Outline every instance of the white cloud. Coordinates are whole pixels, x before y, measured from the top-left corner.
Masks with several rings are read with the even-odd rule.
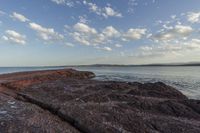
[[[80,22],[76,24],[75,23],[74,28],[75,30],[82,33],[92,34],[96,34],[98,32],[93,28],[92,28],[87,25],[83,23],[80,23]]]
[[[111,51],[113,50],[109,47],[103,47],[103,50],[110,51]]]
[[[13,30],[8,30],[4,33],[6,34],[2,36],[2,39],[5,41],[13,42],[14,43],[23,45],[26,44],[26,36],[19,33]]]
[[[65,43],[65,45],[70,47],[74,47],[74,44],[70,43]]]
[[[94,3],[88,2],[85,0],[83,2],[83,4],[88,6],[90,11],[97,14],[98,15],[102,16],[106,18],[111,17],[122,17],[122,14],[116,11],[112,8],[110,6],[102,7],[104,8],[99,7]]]
[[[103,34],[99,34],[97,30],[94,28],[93,28],[86,24],[78,22],[78,23],[73,26],[73,30],[75,30],[71,33],[70,34],[76,42],[77,42],[84,45],[91,45],[95,46],[103,43],[105,38]]]
[[[83,36],[79,33],[78,32],[74,32],[72,33],[71,34],[71,35],[75,41],[81,44],[89,46],[90,45],[92,45],[90,42],[89,36]]]
[[[59,5],[65,5],[69,7],[74,7],[75,3],[79,3],[77,1],[69,0],[50,0],[53,2]]]
[[[187,37],[193,32],[193,28],[189,26],[181,25],[176,25],[173,27],[167,27],[159,32],[159,33],[153,36],[153,39],[156,41],[162,41],[166,42],[170,41],[174,39]]]
[[[0,16],[2,16],[6,14],[5,12],[0,10]]]
[[[185,42],[185,41],[174,43],[168,43],[153,45],[149,45],[143,46],[139,48],[138,53],[136,53],[136,56],[143,57],[152,57],[169,56],[175,55],[177,56],[181,56],[188,52],[192,53],[196,51],[200,51],[200,40],[198,39],[192,39],[190,40]]]
[[[2,38],[3,40],[8,41],[9,40],[7,36],[3,35]]]
[[[73,31],[69,33],[73,38],[75,41],[79,43],[85,45],[89,45],[96,46],[102,44],[111,43],[114,38],[120,37],[120,32],[112,26],[108,26],[103,29],[102,31],[98,31],[94,28],[84,23],[79,22],[73,26]]]
[[[90,11],[94,12],[99,15],[101,14],[101,10],[96,4],[88,2],[84,0],[83,3],[84,5],[88,5],[90,10]]]
[[[189,22],[194,23],[200,23],[200,12],[190,12],[187,14],[187,18]]]
[[[152,3],[156,3],[156,0],[152,0]]]
[[[112,51],[112,48],[106,46],[104,47],[95,47],[98,49],[106,51],[110,51],[108,52]]]
[[[51,0],[51,1],[56,3],[57,4],[65,4],[65,0]]]
[[[93,42],[91,43],[94,43],[96,45],[103,44],[110,43],[110,41],[106,36],[101,33],[97,34],[96,35],[92,40]]]
[[[29,27],[33,30],[37,32],[40,38],[46,41],[52,42],[53,41],[59,41],[64,39],[64,36],[63,35],[56,32],[55,31],[53,28],[46,28],[41,26],[41,25],[34,23],[29,23]]]
[[[191,26],[177,25],[174,27],[174,31],[173,29],[174,32],[184,36],[190,35],[188,34],[192,33],[193,30]]]
[[[108,18],[106,17],[113,16],[118,17],[122,17],[122,14],[118,12],[114,11],[115,10],[110,7],[105,7],[104,9],[105,13],[104,14],[103,13],[104,17]]]
[[[123,36],[125,41],[126,40],[138,40],[142,38],[146,33],[147,29],[138,29],[140,28],[132,29],[133,28],[129,29]]]
[[[11,18],[15,19],[13,20],[18,20],[22,22],[26,22],[30,20],[28,19],[23,15],[15,12],[13,12],[13,15],[12,13]]]
[[[101,32],[107,37],[116,37],[120,35],[120,32],[116,30],[113,26],[108,26]]]
[[[187,48],[185,49],[192,50],[200,50],[200,39],[193,39],[189,42],[184,43],[184,46]]]
[[[120,44],[115,44],[115,47],[120,48],[123,46]]]
[[[124,39],[127,41],[134,40],[138,40],[145,36],[146,32],[146,29],[130,29],[125,33],[119,31],[115,28],[112,26],[108,26],[101,30],[98,30],[84,23],[79,22],[76,24],[71,28],[67,27],[68,30],[64,30],[67,32],[69,32],[68,34],[77,42],[83,45],[91,46],[95,46],[103,44],[111,44],[115,45],[117,41],[121,41]],[[120,47],[118,44],[116,47]]]
[[[127,9],[128,13],[134,13],[135,7],[138,6],[138,1],[136,0],[128,0],[128,11]]]
[[[85,15],[81,16],[79,16],[79,22],[81,23],[85,23],[86,24],[90,22],[87,18],[87,16]]]
[[[176,15],[172,15],[170,16],[172,19],[176,19],[178,17]]]

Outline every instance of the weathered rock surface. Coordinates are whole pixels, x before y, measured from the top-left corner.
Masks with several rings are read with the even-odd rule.
[[[81,72],[69,69],[71,70],[42,71],[38,72],[28,72],[14,74],[2,75],[0,77],[1,86],[0,89],[0,133],[15,132],[45,132],[59,133],[72,132],[97,133],[200,133],[200,100],[191,100],[175,89],[162,83],[149,83],[145,84],[137,83],[111,82],[96,81],[89,78],[94,77],[94,74],[90,72]]]
[[[13,98],[3,94],[0,94],[0,133],[61,133],[59,132],[67,133],[71,133],[71,132],[75,133],[79,133],[80,132],[69,124],[60,119],[58,116],[54,115],[51,114],[48,110],[44,110],[39,107],[38,106],[31,103],[22,102],[18,100],[13,99]]]

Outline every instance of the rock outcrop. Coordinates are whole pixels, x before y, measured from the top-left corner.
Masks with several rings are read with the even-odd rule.
[[[156,83],[148,83],[144,84],[138,83],[112,82],[98,81],[90,79],[95,76],[93,73],[76,71],[71,69],[67,69],[65,70],[59,70],[16,73],[12,74],[1,75],[0,80],[1,84],[0,89],[0,132],[5,133],[19,132],[60,133],[74,133],[78,132],[89,133],[173,133],[200,133],[200,100],[191,100],[175,89],[160,82]]]

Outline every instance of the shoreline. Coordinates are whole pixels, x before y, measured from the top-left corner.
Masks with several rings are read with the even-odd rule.
[[[110,68],[111,67],[117,68],[120,67],[124,68],[129,67],[137,67],[135,68],[140,67],[199,67],[200,65],[76,65],[72,66],[24,66],[8,67],[10,66],[0,67],[1,68],[13,68],[13,69],[17,68],[20,69],[18,68],[25,69],[23,68],[27,69],[28,67],[28,70],[19,70],[11,72],[7,72],[3,73],[0,72],[0,75],[5,74],[15,73],[19,72],[23,72],[38,71],[53,70],[67,69],[72,68],[76,69],[77,68],[82,67],[80,68],[94,67],[101,68],[106,67]]]
[[[19,132],[31,132],[35,131],[40,132],[59,132],[64,133],[68,132],[79,133],[93,133],[112,132],[110,133],[127,132],[139,133],[148,132],[157,132],[168,133],[172,132],[179,133],[185,132],[190,133],[200,132],[200,100],[195,100],[189,99],[179,91],[170,86],[160,82],[152,83],[125,82],[109,81],[99,81],[92,79],[95,75],[94,73],[85,71],[77,71],[73,69],[60,69],[58,70],[45,70],[13,73],[0,75],[0,132],[12,131]]]

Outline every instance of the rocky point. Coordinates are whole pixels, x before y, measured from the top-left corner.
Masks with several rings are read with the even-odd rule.
[[[29,72],[24,72],[0,75],[0,133],[83,133],[200,133],[200,101],[189,99],[179,91],[161,82],[153,83],[147,83],[143,84],[135,82],[129,82],[99,81],[91,79],[96,76],[91,72],[84,72],[71,69],[65,69],[61,70],[53,70]]]

